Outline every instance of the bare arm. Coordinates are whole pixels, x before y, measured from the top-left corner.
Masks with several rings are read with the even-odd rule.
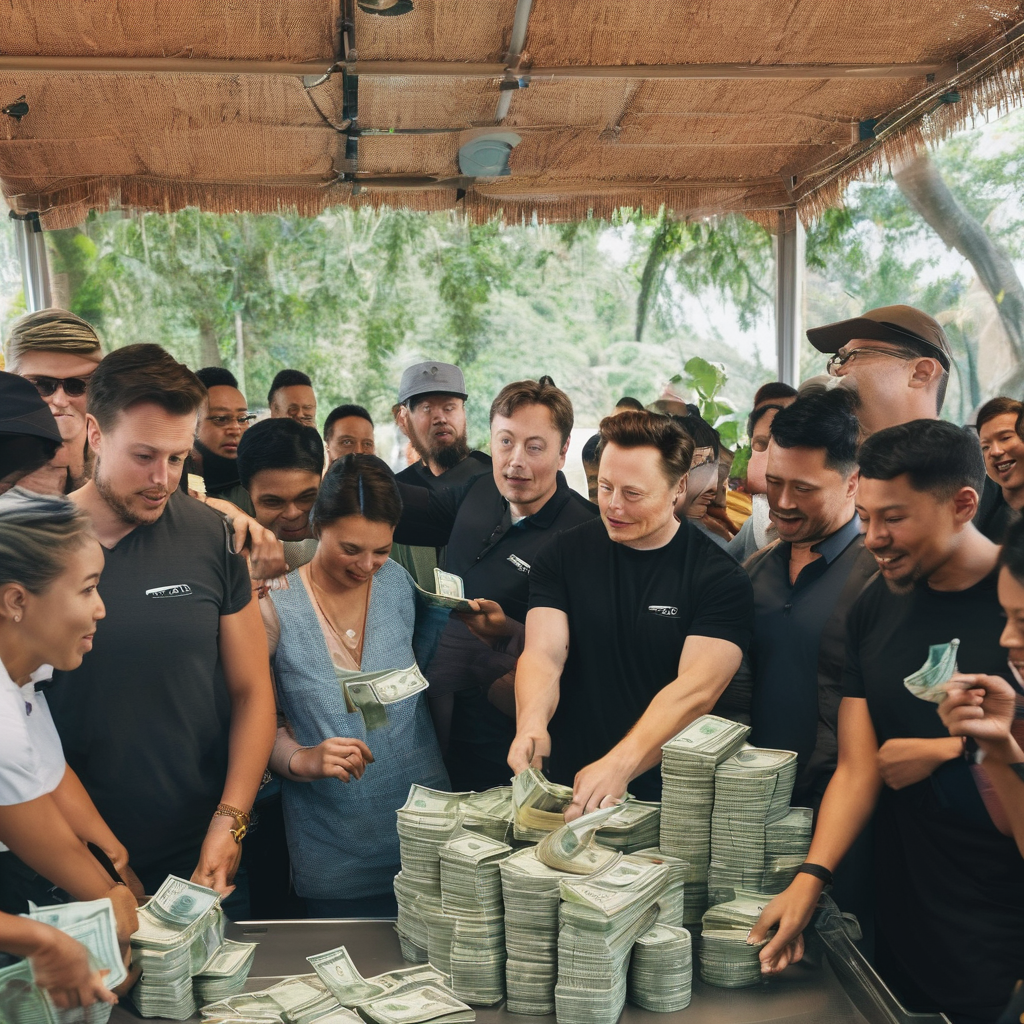
[[[566,613],[555,608],[537,607],[527,613],[525,648],[517,664],[515,679],[515,691],[517,731],[508,756],[508,763],[516,774],[531,766],[540,767],[543,757],[550,755],[551,746],[548,725],[556,710],[560,694],[560,681],[569,650],[569,623]]]
[[[251,810],[273,748],[276,731],[276,709],[270,674],[266,636],[256,600],[251,600],[240,612],[220,617],[219,649],[231,705],[228,768],[221,800],[223,804],[247,812]],[[216,816],[212,819],[192,880],[228,895],[233,889],[231,882],[240,860],[241,848],[230,832],[237,827],[232,817]]]
[[[74,771],[68,766],[60,783],[51,795],[69,826],[83,842],[91,842],[104,851],[120,874],[127,868],[128,860],[127,850],[116,838],[99,813],[90,797]]]
[[[630,781],[661,762],[661,746],[697,717],[710,711],[741,663],[743,651],[730,641],[705,636],[688,636],[685,642],[679,660],[677,677],[657,693],[642,716],[625,737],[602,758],[583,768],[577,775],[574,785],[574,799],[566,813],[567,821],[620,799],[625,793]]]
[[[871,817],[883,784],[878,765],[878,743],[865,698],[846,698],[841,701],[838,718],[838,765],[824,795],[807,860],[834,872]],[[763,974],[776,973],[803,956],[802,933],[809,923],[824,886],[820,879],[801,872],[784,892],[771,901],[750,933],[750,942],[762,941],[772,927],[778,926],[778,933],[760,952]]]
[[[314,746],[304,747],[294,738],[287,725],[280,725],[277,730],[270,766],[274,772],[291,781],[304,782],[326,778],[337,778],[346,783],[352,778],[361,778],[367,764],[373,763],[373,757],[365,743],[355,738],[331,737]]]

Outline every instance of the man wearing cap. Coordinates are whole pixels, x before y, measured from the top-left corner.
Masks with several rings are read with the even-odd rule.
[[[4,493],[29,474],[37,470],[51,460],[62,444],[61,435],[53,416],[34,385],[18,375],[0,371],[0,494]]]
[[[952,357],[950,345],[940,324],[924,312],[906,305],[894,305],[870,310],[859,317],[807,330],[807,337],[816,349],[831,356],[827,364],[828,373],[856,391],[860,400],[857,414],[863,438],[880,430],[914,420],[938,418],[945,397]]]
[[[399,482],[435,491],[443,488],[460,486],[491,470],[491,459],[486,453],[470,449],[468,445],[465,406],[467,392],[463,372],[455,365],[434,361],[413,364],[403,372],[399,388],[396,422],[421,458],[396,475]],[[395,544],[391,557],[406,568],[423,589],[434,590],[433,570],[438,564],[442,552],[432,547]]]

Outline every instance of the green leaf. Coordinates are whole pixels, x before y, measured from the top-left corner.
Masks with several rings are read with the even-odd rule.
[[[713,399],[715,395],[727,381],[727,374],[724,366],[720,363],[713,363],[699,356],[695,356],[686,361],[684,368],[692,384],[704,399]]]

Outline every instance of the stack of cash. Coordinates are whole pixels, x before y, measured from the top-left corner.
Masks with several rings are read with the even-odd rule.
[[[138,913],[139,928],[131,939],[134,962],[142,968],[142,977],[131,993],[133,1001],[141,1016],[182,1020],[194,1015],[195,1007],[192,978],[202,972],[224,942],[224,920],[218,892],[169,875],[157,892]],[[247,974],[250,959],[244,966]]]
[[[427,919],[441,914],[441,898],[439,850],[459,829],[461,799],[469,794],[440,792],[415,784],[411,787],[406,803],[397,812],[402,868],[394,883],[398,907],[397,927],[404,959],[423,963],[428,957]]]
[[[513,778],[514,836],[517,840],[538,841],[548,833],[564,825],[563,813],[572,801],[572,788],[549,782],[540,771],[534,768],[528,768]]]
[[[507,844],[513,837],[513,819],[512,786],[498,787],[478,793],[469,793],[462,798],[459,805],[463,828],[486,835],[499,842]]]
[[[630,853],[657,845],[660,835],[661,803],[629,800],[620,805],[618,813],[608,820],[597,832],[595,838],[599,844],[626,853]]]
[[[587,875],[612,865],[622,854],[596,843],[596,833],[607,821],[621,813],[619,805],[590,812],[545,835],[537,846],[537,857],[549,867],[572,874]]]
[[[646,860],[656,864],[665,864],[669,870],[668,880],[658,899],[659,914],[657,919],[658,923],[681,928],[684,919],[685,909],[685,881],[688,865],[679,859],[665,854],[658,848],[650,848],[632,853],[633,858]]]
[[[436,985],[421,984],[408,986],[360,1005],[359,1012],[364,1019],[379,1024],[413,1024],[417,1022],[430,1022],[434,1024],[466,1024],[475,1020],[475,1012],[446,989]]]
[[[689,931],[659,923],[636,939],[632,952],[628,980],[628,996],[631,1002],[645,1009],[657,1012],[671,1012],[684,1009],[690,1004],[692,983],[692,960],[691,937]]]
[[[66,933],[84,946],[96,968],[110,972],[104,980],[108,988],[115,988],[125,980],[127,973],[120,955],[114,911],[109,898],[40,908],[32,906],[27,916]],[[113,1008],[107,1003],[97,1003],[86,1009],[59,1009],[54,1006],[48,995],[36,986],[29,961],[22,960],[0,971],[0,1021],[7,1024],[106,1024]]]
[[[650,929],[658,914],[656,902],[667,881],[669,867],[627,855],[592,877],[562,880],[558,953],[558,980],[555,990],[556,1013],[559,1024],[615,1024],[625,1004],[629,955],[636,937]]]
[[[287,978],[265,990],[249,993],[242,993],[202,1007],[202,1020],[208,1024],[221,1024],[221,1022],[259,1020],[292,1024],[310,1024],[338,1007],[337,1001],[316,974]]]
[[[762,894],[740,890],[732,900],[710,908],[704,915],[699,957],[701,966],[701,978],[705,983],[719,987],[734,988],[757,984],[761,979],[759,953],[768,940],[755,944],[747,944],[747,935],[772,897]]]
[[[518,851],[499,863],[505,911],[507,1010],[512,1013],[542,1015],[554,1013],[554,990],[557,977],[557,955],[559,926],[560,880],[569,876],[546,865],[537,858],[536,846]]]
[[[341,946],[306,958],[320,979],[338,1003],[345,1007],[351,1007],[357,1004],[385,993],[385,988],[368,981],[362,977],[348,953],[345,946]]]
[[[710,859],[711,819],[715,796],[715,768],[718,763],[733,755],[742,746],[749,731],[748,727],[715,716],[707,715],[696,719],[663,747],[662,773],[663,787],[660,829],[660,850],[689,864],[686,876],[686,924],[698,924],[707,905],[708,870]]]
[[[197,1003],[202,1005],[224,999],[241,992],[247,980],[257,947],[257,943],[244,943],[226,939],[193,979],[194,996]]]
[[[794,807],[789,809],[788,815],[775,822],[767,823],[765,830],[765,868],[763,884],[758,888],[761,892],[775,894],[782,892],[794,879],[798,867],[806,861],[812,837],[813,825],[813,811],[809,808]]]
[[[512,851],[509,846],[479,833],[460,833],[447,842],[440,850],[442,906],[443,914],[454,921],[450,952],[452,988],[456,995],[474,1004],[491,1005],[500,1001],[505,996],[505,931],[500,864]]]
[[[759,891],[764,881],[766,865],[766,826],[784,819],[789,813],[789,802],[796,774],[797,763],[796,754],[790,751],[745,747],[718,765],[715,772],[715,795],[712,822],[709,898],[710,905],[729,900],[737,889]]]

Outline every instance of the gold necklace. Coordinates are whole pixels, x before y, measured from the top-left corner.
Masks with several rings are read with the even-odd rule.
[[[313,596],[314,601],[324,620],[338,641],[354,653],[357,661],[361,661],[361,651],[365,629],[365,625],[369,600],[370,585],[372,580],[367,582],[365,600],[360,628],[359,632],[350,628],[341,633],[328,614],[317,596],[316,591],[327,596],[327,592],[317,583],[313,576],[313,563],[309,563],[308,576],[314,590]]]

